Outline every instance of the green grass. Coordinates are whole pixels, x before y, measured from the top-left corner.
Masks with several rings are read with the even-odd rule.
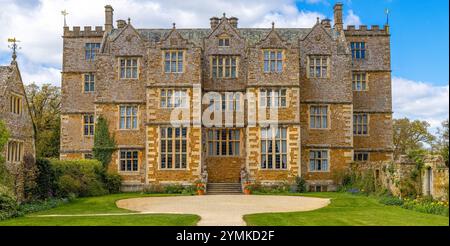
[[[26,215],[27,216],[0,221],[0,226],[36,226],[40,225],[45,226],[75,226],[90,225],[94,226],[98,225],[107,226],[126,225],[142,226],[140,225],[157,226],[180,226],[185,225],[187,226],[196,225],[200,218],[198,215],[182,215],[160,214],[145,214],[102,216],[65,217],[35,217],[38,215],[50,215],[91,214],[118,213],[136,213],[125,209],[118,208],[115,203],[118,200],[137,197],[162,196],[173,196],[175,195],[163,194],[120,193],[120,194],[108,195],[104,196],[83,198],[79,198],[69,203],[59,206],[55,208]]]
[[[244,218],[248,225],[255,226],[449,226],[449,218],[444,216],[435,215],[422,213],[405,209],[395,206],[388,206],[380,204],[375,198],[365,196],[353,195],[346,193],[309,193],[300,195],[306,196],[324,198],[331,198],[331,205],[317,210],[306,212],[272,213],[245,215]]]

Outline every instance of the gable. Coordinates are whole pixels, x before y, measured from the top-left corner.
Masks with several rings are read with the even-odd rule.
[[[257,46],[259,46],[264,49],[265,48],[287,48],[287,47],[289,44],[284,40],[281,37],[276,30],[277,29],[272,28],[272,29],[267,36],[258,43]]]
[[[316,24],[301,42],[303,43],[303,47],[307,48],[309,54],[324,54],[326,53],[331,55],[332,51],[336,45],[336,42],[332,37],[329,32],[326,31],[321,24]]]
[[[123,28],[120,32],[111,42],[109,46],[112,53],[118,56],[142,56],[145,51],[145,41],[141,37],[139,33],[129,24]]]
[[[173,28],[160,42],[162,48],[183,48],[189,45],[191,45],[191,43],[180,34],[177,30],[178,29]]]

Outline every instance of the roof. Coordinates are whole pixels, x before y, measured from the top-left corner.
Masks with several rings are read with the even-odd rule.
[[[7,87],[8,78],[9,78],[13,71],[13,70],[10,65],[6,66],[0,66],[0,94],[3,95],[4,95],[4,91]]]
[[[270,28],[238,28],[237,30],[242,37],[247,40],[249,45],[253,45],[267,37],[267,36],[272,29]],[[294,43],[303,38],[313,29],[311,28],[276,28],[277,33],[286,41],[290,43]],[[202,46],[202,40],[210,34],[211,30],[210,28],[203,28],[199,29],[176,29],[184,38],[192,42],[198,46]],[[155,43],[160,41],[169,34],[172,29],[136,29],[143,38],[152,43]],[[109,38],[114,39],[119,35],[120,31],[119,29],[115,29],[111,33]]]

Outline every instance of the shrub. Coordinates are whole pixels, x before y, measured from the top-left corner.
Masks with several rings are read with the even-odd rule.
[[[19,213],[19,207],[15,199],[5,194],[1,194],[0,192],[0,220],[2,220],[17,216]]]
[[[306,182],[306,180],[302,177],[296,177],[296,192],[303,193],[307,191]]]
[[[197,186],[195,185],[188,185],[174,184],[166,185],[156,184],[152,184],[145,187],[144,186],[143,192],[149,194],[195,194],[197,190]]]
[[[104,179],[104,183],[109,192],[109,193],[113,194],[121,192],[120,191],[121,186],[122,182],[122,177],[118,174],[117,173],[105,172]]]
[[[392,196],[382,196],[379,198],[379,202],[382,204],[392,206],[399,206],[403,205],[403,200],[399,198]]]
[[[449,210],[448,203],[444,202],[434,201],[432,199],[422,198],[410,199],[406,198],[402,206],[403,208],[412,210],[424,213],[434,214],[446,216],[448,217],[449,215]]]
[[[56,192],[58,196],[66,197],[70,194],[83,197],[88,196],[94,196],[103,195],[108,193],[102,180],[103,170],[102,164],[96,160],[68,160],[64,161],[60,160],[51,160],[51,166],[55,173],[57,188]]]
[[[54,196],[57,188],[56,183],[56,178],[54,169],[52,169],[50,161],[47,159],[37,159],[36,162],[37,172],[36,185],[32,192],[34,197],[38,199],[46,199]]]
[[[69,202],[71,200],[67,198],[60,199],[52,198],[53,199],[44,200],[40,200],[22,204],[19,208],[20,212],[21,215],[50,209]]]
[[[145,186],[143,190],[143,192],[147,194],[151,194],[164,193],[164,191],[165,191],[163,186],[159,184],[150,184],[152,185]]]

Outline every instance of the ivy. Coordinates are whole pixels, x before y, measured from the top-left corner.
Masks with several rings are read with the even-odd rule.
[[[94,141],[93,154],[94,158],[100,161],[105,169],[107,169],[107,167],[111,161],[112,155],[116,149],[116,143],[113,135],[109,133],[108,121],[104,117],[100,116],[97,120],[95,127],[94,137]]]

